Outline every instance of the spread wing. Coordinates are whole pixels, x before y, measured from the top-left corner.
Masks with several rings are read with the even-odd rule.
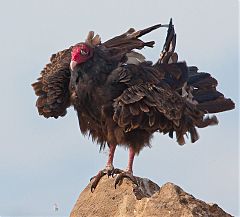
[[[119,126],[124,128],[126,132],[130,131],[134,129],[139,128],[146,129],[150,131],[154,131],[157,129],[161,129],[163,132],[170,127],[171,123],[167,120],[173,121],[176,125],[179,125],[179,119],[181,118],[183,109],[182,104],[182,99],[169,89],[159,87],[153,84],[147,83],[142,83],[130,87],[123,92],[115,101],[113,105],[115,110],[113,118],[118,124]]]
[[[164,25],[158,24],[153,26],[152,26],[145,29],[136,31],[134,28],[131,28],[126,32],[121,35],[115,37],[103,43],[104,46],[108,48],[116,48],[120,47],[124,49],[126,47],[139,48],[139,49],[142,48],[143,45],[152,47],[154,45],[154,41],[146,42],[144,42],[138,38]]]
[[[107,41],[100,45],[100,48],[105,52],[108,57],[108,59],[111,59],[120,63],[121,62],[126,62],[130,56],[136,58],[140,57],[139,56],[136,52],[132,52],[133,49],[141,49],[145,47],[153,47],[153,46],[155,42],[153,41],[145,42],[140,39],[140,37],[158,28],[162,27],[166,27],[166,25],[157,24],[157,25],[152,26],[145,29],[136,31],[134,28],[130,28],[128,31],[121,35],[115,37]],[[131,53],[127,58],[126,54]],[[140,60],[144,57],[141,55]]]
[[[50,63],[45,66],[41,73],[41,76],[37,79],[38,81],[32,84],[33,90],[34,88],[35,93],[38,97],[36,103],[38,110],[39,114],[44,116],[46,118],[52,117],[57,118],[66,114],[66,110],[70,105],[70,94],[69,89],[70,75],[70,71],[69,66],[71,59],[71,48],[69,48],[52,55],[51,60],[50,58]]]
[[[115,81],[125,84],[127,87],[120,96],[115,99],[113,104],[114,110],[113,119],[119,126],[123,128],[126,133],[135,129],[144,129],[150,132],[160,131],[166,134],[167,132],[172,139],[175,131],[178,143],[181,145],[185,143],[184,135],[189,133],[191,137],[191,141],[194,142],[199,138],[196,127],[201,128],[218,123],[216,116],[209,117],[204,115],[208,113],[215,113],[233,109],[235,104],[230,99],[226,99],[221,92],[216,91],[217,81],[208,73],[198,72],[196,67],[187,67],[185,63],[177,63],[178,57],[174,51],[176,43],[176,35],[171,20],[170,22],[168,32],[164,46],[159,59],[156,64],[152,65],[146,63],[142,63],[137,66],[130,65],[119,67],[112,75]]]
[[[217,90],[218,81],[213,77],[212,77],[210,73],[203,72],[199,72],[197,66],[191,66],[186,70],[175,70],[165,71],[165,76],[164,80],[175,90],[183,97],[190,102],[196,104],[197,108],[201,110],[205,113],[216,113],[234,109],[235,105],[231,99],[225,98],[223,94]],[[154,66],[158,69],[159,67],[161,68],[163,64],[177,63],[178,59],[178,55],[175,51],[176,41],[176,35],[173,24],[171,18],[169,25],[168,31],[163,49],[157,62]]]
[[[176,92],[172,91],[171,87],[165,83],[159,84],[158,85],[147,83],[140,83],[132,86],[126,89],[119,97],[115,99],[113,104],[114,110],[113,120],[127,132],[131,131],[137,128],[146,130],[152,133],[158,130],[164,134],[169,133],[169,137],[173,137],[173,133],[175,131],[178,143],[182,145],[185,141],[183,136],[188,132],[190,133],[192,142],[194,142],[199,138],[195,127],[207,127],[205,126],[216,124],[217,120],[214,115],[212,118],[204,118],[204,112],[200,111],[195,105],[188,102]]]

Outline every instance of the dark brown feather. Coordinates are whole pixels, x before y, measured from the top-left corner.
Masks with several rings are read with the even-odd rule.
[[[71,48],[64,50],[52,55],[50,59],[51,63],[48,63],[42,71],[41,73],[41,77],[37,79],[38,81],[32,84],[33,90],[34,88],[35,94],[39,97],[37,100],[36,105],[38,109],[40,115],[42,115],[47,118],[52,117],[56,118],[60,116],[64,116],[66,114],[66,110],[70,105],[70,94],[69,90],[70,74],[69,66],[71,58]]]
[[[132,28],[123,34],[113,38],[101,44],[99,35],[94,40],[92,32],[86,41],[93,44],[94,54],[87,62],[79,64],[75,71],[70,72],[69,67],[71,59],[71,48],[64,50],[52,55],[50,62],[43,70],[39,79],[32,86],[38,98],[36,103],[39,113],[46,118],[64,116],[68,107],[72,104],[77,112],[81,132],[85,135],[91,135],[92,139],[98,143],[104,148],[106,144],[132,146],[137,154],[144,146],[150,146],[150,141],[154,132],[168,134],[172,139],[175,134],[177,142],[182,146],[185,142],[185,135],[190,134],[192,143],[199,139],[196,127],[201,128],[219,123],[215,116],[207,117],[206,113],[215,113],[233,109],[235,105],[231,99],[226,99],[223,94],[217,91],[217,80],[208,73],[198,72],[198,68],[194,66],[188,67],[185,62],[178,62],[178,56],[175,51],[176,41],[176,34],[171,20],[165,43],[159,59],[155,64],[146,60],[143,56],[133,50],[153,46],[155,41],[143,42],[140,37],[162,26],[156,25],[142,30],[136,31]],[[131,58],[136,61],[127,61]]]

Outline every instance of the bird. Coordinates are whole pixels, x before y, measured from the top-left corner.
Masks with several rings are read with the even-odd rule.
[[[133,166],[134,158],[145,147],[150,147],[152,138],[154,133],[168,134],[170,138],[176,138],[176,142],[180,145],[185,145],[185,138],[190,138],[192,144],[200,138],[196,128],[203,128],[218,124],[218,118],[213,114],[234,109],[236,104],[217,90],[218,81],[207,72],[202,72],[195,66],[187,65],[186,61],[178,61],[178,55],[175,50],[176,44],[176,33],[171,18],[169,24],[159,24],[140,30],[130,29],[124,33],[102,43],[100,36],[92,31],[89,32],[85,41],[78,43],[51,56],[50,61],[41,72],[40,77],[32,85],[37,97],[36,104],[39,114],[47,118],[56,118],[65,116],[69,107],[73,106],[78,118],[80,130],[83,135],[89,135],[100,147],[100,151],[108,147],[109,153],[105,168],[99,171],[91,180],[91,192],[95,190],[102,177],[106,175],[115,177],[115,188],[125,178],[131,180],[133,184],[137,184],[136,178],[133,174]],[[149,61],[140,53],[141,49],[148,47],[153,49],[155,41],[143,41],[141,37],[161,27],[167,28],[167,32],[165,42],[156,62]],[[114,167],[113,162],[116,146],[122,146],[128,149],[129,154],[127,168],[123,170]]]

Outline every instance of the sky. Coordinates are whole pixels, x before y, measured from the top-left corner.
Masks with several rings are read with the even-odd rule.
[[[89,182],[89,178],[96,174],[99,170],[104,168],[107,158],[107,149],[99,154],[99,147],[88,138],[81,135],[79,130],[77,117],[73,109],[68,109],[68,113],[64,118],[54,119],[45,119],[38,115],[35,105],[36,98],[30,84],[35,81],[43,67],[49,60],[51,54],[84,40],[89,31],[93,30],[100,35],[103,41],[122,33],[132,27],[140,29],[159,23],[166,24],[172,16],[177,35],[177,50],[180,60],[185,60],[188,65],[197,65],[201,71],[210,72],[219,82],[218,88],[227,97],[231,97],[236,102],[236,110],[218,114],[219,125],[199,130],[200,140],[193,144],[188,141],[186,145],[181,148],[175,141],[166,136],[155,134],[152,143],[152,148],[145,148],[135,160],[134,165],[134,175],[146,177],[161,185],[167,182],[173,182],[197,198],[210,203],[216,203],[226,211],[235,216],[239,215],[239,144],[239,62],[238,49],[239,19],[238,14],[239,6],[237,0],[214,0],[210,1],[174,0],[167,1],[157,0],[147,1],[139,0],[103,1],[55,0],[10,0],[0,2],[0,59],[1,79],[0,92],[1,96],[0,117],[0,216],[18,216],[22,215],[37,216],[68,216],[80,193]],[[147,40],[156,40],[156,45],[153,49],[149,48],[143,50],[143,54],[150,60],[156,61],[163,45],[166,34],[166,29],[159,29],[143,38]],[[126,168],[128,152],[120,147],[116,149],[115,166],[119,168]],[[53,207],[56,202],[59,207],[59,212],[54,212]]]

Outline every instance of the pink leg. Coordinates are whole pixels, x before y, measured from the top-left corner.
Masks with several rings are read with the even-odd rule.
[[[133,168],[132,170],[134,158],[135,156],[135,152],[133,148],[131,146],[129,149],[129,154],[128,165],[126,171],[132,174],[133,174]]]
[[[133,163],[135,155],[135,151],[134,150],[130,145],[129,150],[129,154],[128,165],[125,171],[122,171],[118,170],[117,173],[119,173],[119,174],[116,179],[115,182],[115,189],[117,185],[122,182],[123,179],[126,178],[132,181],[132,183],[138,186],[137,180],[136,179],[133,175],[133,171],[132,166],[133,168]]]
[[[106,165],[106,169],[113,169],[113,160],[116,147],[116,145],[110,145],[109,149],[109,153],[108,160]]]
[[[95,179],[94,180],[91,186],[91,192],[93,192],[97,186],[101,178],[105,175],[111,176],[113,173],[114,169],[113,164],[113,160],[116,147],[116,145],[109,145],[109,154],[107,163],[105,169],[99,171],[97,175],[90,179],[91,180]]]

